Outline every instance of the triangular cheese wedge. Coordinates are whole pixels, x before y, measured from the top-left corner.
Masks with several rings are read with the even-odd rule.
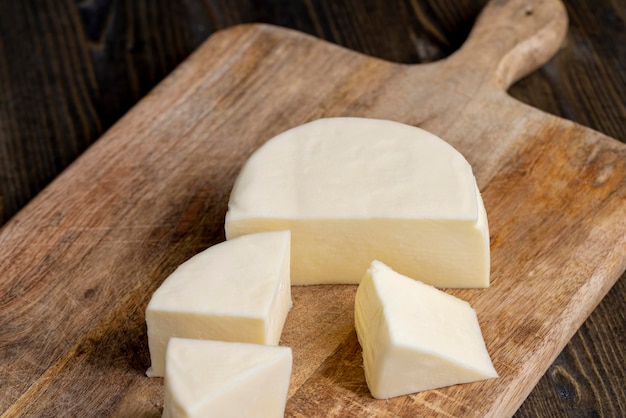
[[[284,416],[285,407],[292,366],[292,350],[287,347],[203,340],[171,338],[167,350],[165,381],[165,394],[163,418],[207,418],[211,417],[228,418],[257,417],[280,418]]]
[[[439,287],[488,287],[490,266],[488,225],[484,206],[470,165],[460,153],[440,138],[419,128],[391,121],[360,118],[328,118],[301,125],[272,138],[252,155],[241,170],[231,193],[225,225],[227,239],[254,232],[289,228],[292,233],[292,284],[358,283],[371,260],[379,259],[401,273]]]
[[[485,346],[475,312],[468,303],[428,285],[399,274],[380,262],[374,260],[357,289],[355,304],[355,325],[359,341],[362,347],[366,381],[373,397],[383,399],[458,384],[498,377]]]
[[[278,345],[287,314],[292,305],[289,273],[290,269],[290,231],[276,231],[249,235],[215,245],[196,255],[178,267],[154,293],[146,310],[149,346],[152,364],[148,376],[163,376],[165,364],[165,351],[169,338],[176,337],[245,342]]]

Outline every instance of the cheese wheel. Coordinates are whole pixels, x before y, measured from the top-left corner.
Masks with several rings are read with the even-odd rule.
[[[490,266],[488,225],[484,206],[470,165],[462,155],[442,139],[419,128],[391,121],[360,118],[327,118],[308,123],[289,130],[271,139],[253,153],[241,170],[232,190],[225,221],[227,240],[253,232],[288,229],[292,234],[291,284],[358,283],[371,260],[378,259],[405,275],[439,287],[488,287]]]

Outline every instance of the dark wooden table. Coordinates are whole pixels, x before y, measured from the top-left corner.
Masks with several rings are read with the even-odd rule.
[[[464,41],[485,0],[366,0],[273,0],[259,1],[147,0],[125,1],[102,0],[0,1],[0,225],[8,220],[22,207],[214,31],[243,22],[265,22],[294,28],[358,51],[392,61],[407,63],[429,62],[449,55]],[[626,142],[626,0],[571,0],[566,2],[571,24],[565,45],[545,67],[514,85],[509,92],[518,99],[540,109],[567,118]],[[626,280],[623,275],[552,365],[516,415],[520,417],[591,416],[626,417]]]

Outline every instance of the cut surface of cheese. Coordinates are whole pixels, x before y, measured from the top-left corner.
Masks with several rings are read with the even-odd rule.
[[[289,273],[290,269],[290,231],[276,231],[248,235],[212,246],[180,265],[161,285],[154,293],[146,309],[146,319],[151,360],[151,367],[146,374],[150,376],[163,376],[165,369],[165,352],[168,340],[173,337],[245,342],[274,345],[278,344],[287,315],[292,305]]]
[[[486,348],[475,312],[468,303],[433,287],[397,273],[379,261],[374,261],[359,285],[355,300],[355,327],[362,350],[366,380],[372,396],[378,399],[384,399],[447,386],[498,377]]]
[[[293,128],[271,139],[252,154],[241,170],[231,193],[225,225],[227,239],[254,232],[287,229],[292,232],[292,284],[358,283],[371,260],[381,260],[403,274],[439,287],[488,287],[490,266],[488,225],[484,206],[470,165],[462,155],[442,139],[419,128],[391,121],[361,118],[326,118]]]
[[[164,382],[165,389],[163,418],[207,418],[211,417],[228,418],[255,417],[280,418],[284,416],[287,394],[292,368],[292,353],[289,347],[218,341],[171,338],[167,347],[166,370]]]

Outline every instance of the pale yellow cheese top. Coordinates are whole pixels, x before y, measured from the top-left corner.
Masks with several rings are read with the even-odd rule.
[[[227,220],[250,216],[276,218],[416,218],[477,220],[478,206],[475,180],[470,166],[466,159],[450,145],[436,136],[419,128],[391,121],[351,117],[320,119],[291,129],[273,138],[256,151],[242,168],[231,195]]]

